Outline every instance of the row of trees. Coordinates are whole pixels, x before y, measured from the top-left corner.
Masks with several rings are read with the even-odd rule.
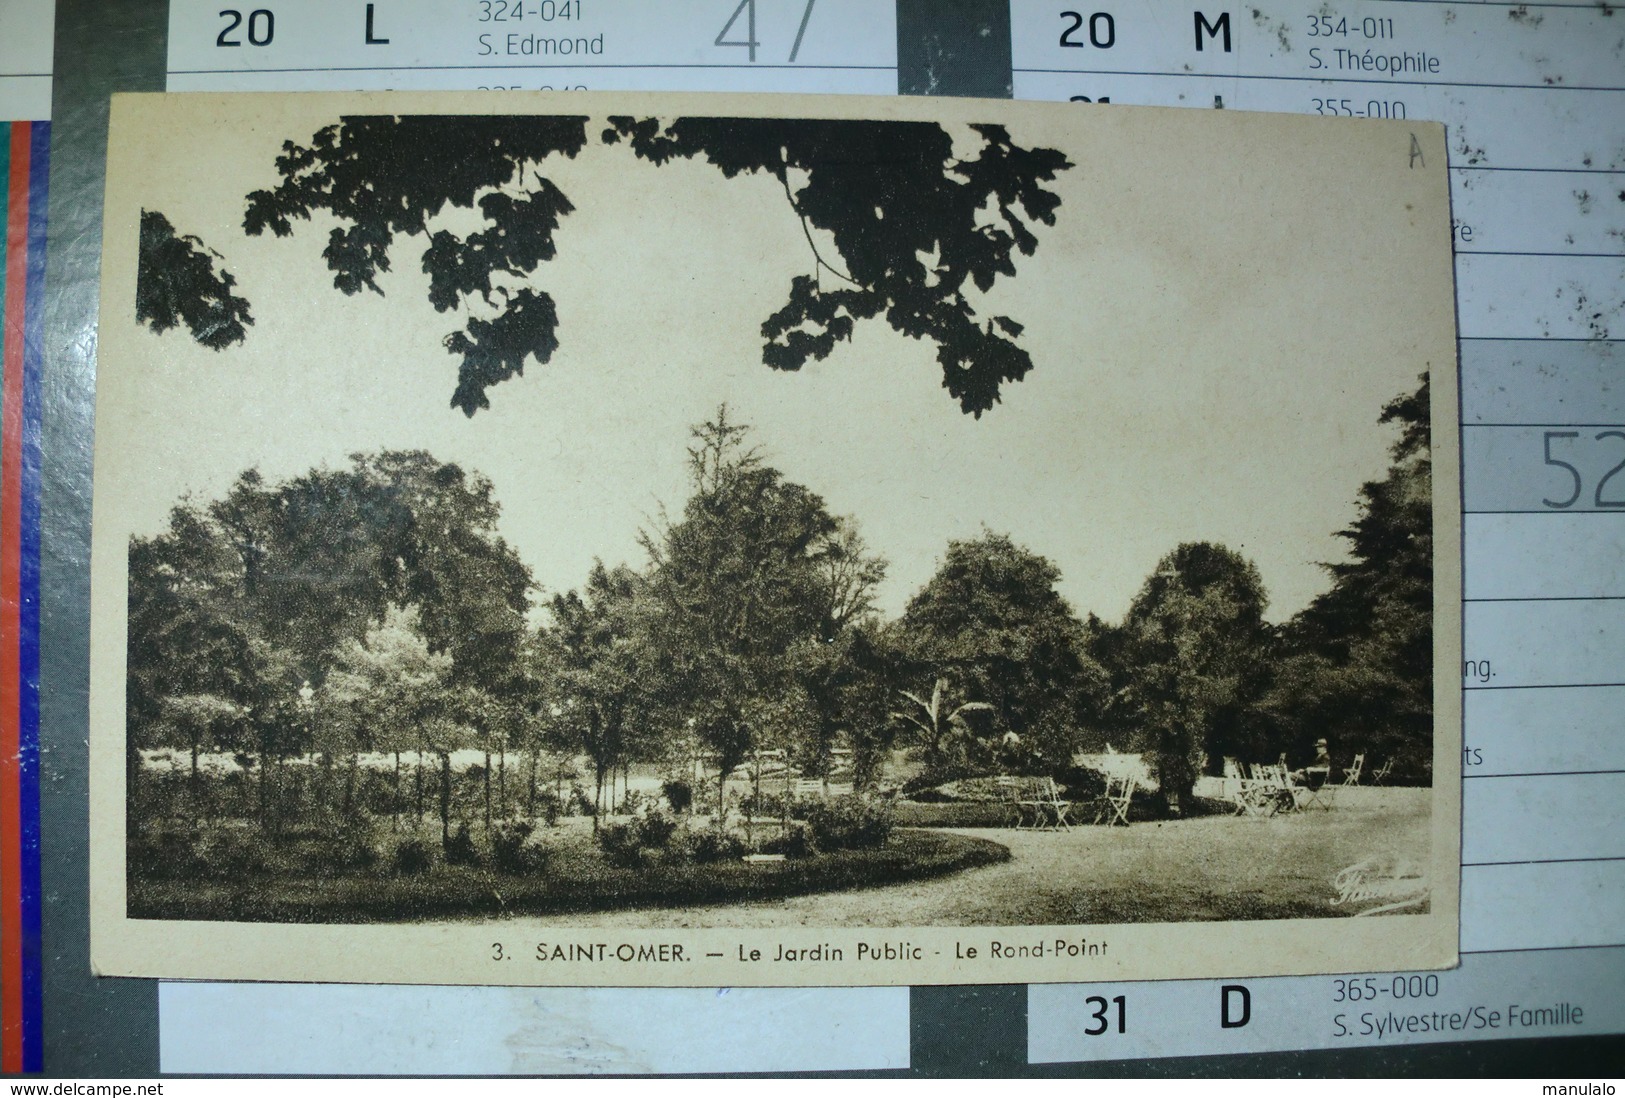
[[[1266,591],[1255,566],[1213,543],[1184,543],[1159,560],[1120,623],[1078,618],[1060,593],[1054,564],[998,533],[950,543],[938,570],[894,621],[877,614],[873,598],[887,567],[849,520],[767,463],[725,409],[692,432],[689,499],[644,532],[645,567],[595,565],[582,587],[536,602],[528,570],[496,531],[498,508],[489,481],[419,452],[356,455],[348,466],[269,485],[252,469],[219,501],[178,505],[164,534],[131,542],[128,705],[130,782],[140,782],[139,748],[169,745],[191,752],[194,815],[199,752],[229,749],[257,768],[261,824],[274,832],[277,772],[289,757],[315,751],[333,776],[327,786],[341,810],[351,809],[359,754],[381,751],[399,752],[439,759],[437,801],[444,836],[452,823],[452,751],[481,748],[502,767],[511,748],[527,751],[532,805],[540,755],[587,760],[598,804],[617,771],[637,762],[676,769],[704,759],[722,797],[726,780],[756,749],[781,748],[807,774],[827,773],[839,742],[849,747],[859,785],[873,784],[894,747],[913,746],[933,779],[998,769],[1062,772],[1078,752],[1112,744],[1149,753],[1171,802],[1187,794],[1211,757],[1305,755],[1316,737],[1394,757],[1420,777],[1431,754],[1431,527],[1425,384],[1383,412],[1402,428],[1387,479],[1363,487],[1348,562],[1330,566],[1332,589],[1283,626],[1265,622]]]

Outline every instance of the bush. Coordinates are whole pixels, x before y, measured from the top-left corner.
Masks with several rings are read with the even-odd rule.
[[[188,879],[194,877],[245,877],[267,870],[267,840],[257,833],[227,828],[213,828],[190,835],[184,832],[168,832],[134,841],[130,847],[130,873],[153,879]]]
[[[1104,795],[1107,783],[1106,776],[1096,770],[1083,767],[1069,767],[1055,775],[1055,779],[1069,800],[1079,803],[1097,800]]]
[[[896,804],[893,810],[893,822],[895,827],[956,828],[1006,828],[1016,824],[1015,808],[1009,801],[997,802],[969,801],[922,802],[911,801]]]
[[[398,875],[413,876],[427,872],[434,864],[434,850],[431,844],[420,838],[411,838],[401,842],[395,849],[393,856],[393,868]]]
[[[660,849],[664,848],[677,830],[677,821],[668,813],[659,809],[651,809],[636,819],[634,823],[640,844],[645,847]]]
[[[945,779],[935,772],[928,770],[911,777],[902,784],[900,792],[904,798],[917,801],[922,799],[921,794],[933,789]]]
[[[372,869],[379,862],[379,851],[367,837],[365,831],[346,831],[334,832],[325,837],[310,849],[311,869],[315,872],[361,870]]]
[[[680,842],[673,844],[672,854],[680,854],[685,860],[700,864],[740,860],[748,851],[743,841],[731,833],[712,828],[696,832],[686,833]]]
[[[893,826],[890,806],[884,802],[870,801],[855,795],[835,798],[815,804],[807,811],[807,822],[813,842],[818,850],[828,852],[846,849],[874,849],[882,846],[890,835]]]
[[[597,836],[597,842],[607,861],[616,866],[624,868],[635,868],[643,863],[643,848],[635,822],[609,825],[601,827]]]
[[[677,822],[670,814],[658,809],[651,809],[625,823],[605,826],[598,832],[598,845],[613,864],[627,867],[643,864],[646,850],[660,851],[667,847],[677,830]]]
[[[596,808],[593,801],[580,784],[572,784],[565,806],[565,815],[591,817],[596,815]]]
[[[185,876],[240,878],[266,871],[268,864],[265,839],[258,834],[233,830],[210,830],[193,839],[185,861]]]
[[[310,872],[325,873],[372,869],[380,861],[380,851],[371,839],[371,821],[363,811],[352,809],[327,823],[304,853]]]
[[[154,880],[189,876],[197,864],[191,843],[186,835],[148,825],[147,827],[132,827],[127,840],[127,868],[131,876]]]
[[[809,826],[799,823],[792,823],[782,834],[761,844],[760,852],[770,854],[782,854],[791,859],[797,859],[812,856],[818,852]]]
[[[671,779],[662,782],[662,793],[674,813],[680,814],[686,811],[693,805],[693,792],[692,785],[685,779]]]
[[[458,828],[444,844],[444,855],[446,863],[452,865],[479,866],[482,860],[478,850],[469,832],[466,824],[459,824]]]
[[[495,867],[504,872],[516,874],[539,872],[545,868],[549,855],[547,848],[534,841],[535,826],[527,821],[518,821],[497,825],[492,834],[492,859]]]
[[[549,827],[555,826],[560,816],[565,814],[565,805],[556,793],[550,790],[539,790],[536,795],[535,802],[535,813]]]
[[[938,786],[917,788],[906,794],[907,799],[920,804],[984,803],[1006,802],[1010,799],[1008,790],[997,777],[967,777],[946,782]]]

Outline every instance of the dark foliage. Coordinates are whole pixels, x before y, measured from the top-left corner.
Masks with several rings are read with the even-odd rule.
[[[638,836],[643,845],[657,849],[665,847],[677,830],[677,822],[671,815],[663,811],[657,809],[641,814],[637,819]]]
[[[202,833],[156,828],[130,834],[127,854],[131,876],[159,880],[241,880],[263,872],[268,864],[266,845],[262,837],[252,832],[235,829],[217,829]]]
[[[171,222],[159,211],[141,211],[135,318],[159,334],[184,324],[198,343],[217,351],[244,340],[247,326],[254,324],[248,301],[231,292],[237,281],[230,272],[216,266],[221,257],[195,236],[178,236]]]
[[[806,227],[830,232],[837,255],[825,257],[806,233],[814,270],[793,279],[785,305],[762,324],[764,364],[790,371],[829,356],[838,342],[850,339],[856,322],[882,315],[899,333],[936,343],[945,387],[964,412],[978,416],[998,401],[1001,384],[1023,378],[1033,363],[1015,341],[1024,327],[1007,316],[977,317],[966,284],[985,294],[999,277],[1014,275],[1013,253],[1032,255],[1038,245],[1031,223],[1053,224],[1060,199],[1041,185],[1072,165],[1057,150],[1020,148],[1000,126],[972,126],[983,143],[975,159],[956,159],[949,134],[935,123],[805,119],[681,118],[663,126],[657,120],[615,117],[603,137],[608,143],[625,138],[639,156],[658,165],[674,158],[702,157],[729,178],[762,171],[782,183],[790,207]],[[807,182],[795,191],[791,176],[804,173]]]
[[[601,828],[597,835],[597,844],[611,864],[626,867],[642,865],[650,853],[665,850],[677,832],[677,822],[668,814],[657,809],[639,815],[625,823],[614,824]]]
[[[435,863],[435,849],[431,844],[420,838],[411,838],[402,842],[396,847],[393,858],[393,865],[396,873],[405,876],[414,876],[424,874],[431,869]]]
[[[674,813],[680,814],[688,810],[693,802],[693,790],[691,785],[688,781],[680,779],[669,779],[662,782],[662,793]]]
[[[499,512],[489,482],[417,451],[355,456],[349,469],[316,471],[273,486],[251,469],[240,476],[226,497],[207,506],[177,506],[166,533],[130,543],[129,696],[132,748],[171,743],[256,750],[274,759],[291,752],[312,729],[295,704],[301,681],[320,686],[345,644],[362,640],[393,606],[414,605],[416,626],[430,649],[452,657],[451,680],[463,719],[490,722],[503,700],[513,701],[527,686],[518,673],[530,582],[528,571],[493,529]],[[484,698],[479,707],[459,703]]]
[[[635,868],[643,863],[643,848],[634,825],[629,822],[604,826],[597,833],[596,840],[607,861],[612,865],[625,868]]]
[[[359,875],[328,881],[282,878],[248,891],[232,885],[178,887],[163,881],[132,880],[129,917],[300,923],[396,922],[428,918],[556,913],[757,901],[927,879],[1008,860],[1011,852],[1000,844],[972,837],[920,831],[899,831],[879,850],[850,850],[770,864],[742,864],[743,847],[734,838],[721,838],[716,859],[644,865],[634,869],[596,866],[584,876],[556,876],[560,869],[532,878],[507,876],[500,890],[493,890],[488,871],[448,866],[425,880]]]
[[[312,869],[321,873],[337,873],[371,869],[380,862],[380,851],[367,837],[370,829],[364,818],[348,826],[338,826],[319,840],[312,852]]]
[[[594,805],[602,805],[606,780],[637,748],[638,717],[647,704],[647,649],[639,642],[642,633],[636,604],[646,584],[643,578],[624,565],[610,570],[596,561],[582,593],[573,590],[551,598],[552,627],[542,636],[541,653],[556,696],[566,706],[557,723],[563,740],[574,750],[584,751],[594,767]]]
[[[894,825],[898,827],[955,828],[1009,828],[1017,822],[1015,811],[1007,802],[976,801],[964,802],[946,800],[940,803],[929,803],[906,801],[896,803],[893,812]]]
[[[999,276],[1014,275],[1014,254],[1032,255],[1038,244],[1031,225],[1053,224],[1060,199],[1041,185],[1072,165],[1056,150],[1021,148],[1001,126],[971,126],[982,144],[973,158],[957,159],[949,133],[934,123],[818,120],[680,118],[669,122],[618,117],[601,134],[606,145],[626,140],[636,155],[657,166],[676,158],[704,157],[728,177],[765,172],[778,180],[809,244],[812,273],[793,279],[785,305],[762,323],[764,364],[785,371],[828,356],[860,320],[883,316],[898,332],[936,344],[945,387],[964,411],[978,416],[998,401],[1001,384],[1025,377],[1032,360],[1015,342],[1024,326],[1008,316],[979,316],[969,291],[987,292]],[[489,405],[488,388],[521,372],[529,358],[545,365],[557,347],[558,316],[552,296],[534,286],[538,269],[556,254],[555,231],[575,206],[540,169],[550,155],[575,156],[587,142],[585,117],[378,117],[354,116],[318,131],[306,146],[289,141],[275,164],[282,183],[249,195],[244,230],[290,235],[294,221],[325,211],[340,220],[323,252],[338,288],[348,294],[379,287],[397,237],[422,236],[431,306],[446,313],[477,299],[492,315],[471,317],[444,345],[462,360],[452,404],[469,415]],[[462,237],[429,223],[447,207],[477,211],[483,227]],[[830,232],[836,254],[825,256],[814,244],[812,228]]]
[[[443,850],[444,860],[448,865],[461,866],[480,866],[483,860],[477,847],[466,825],[459,825],[455,832],[445,841]]]
[[[868,555],[844,523],[830,514],[820,496],[765,464],[743,441],[748,428],[729,421],[725,405],[712,421],[693,429],[689,458],[693,492],[679,517],[642,536],[649,557],[647,634],[666,705],[679,721],[693,720],[693,733],[714,755],[718,782],[711,792],[720,799],[724,777],[740,766],[753,748],[782,743],[801,730],[827,742],[842,705],[839,676],[824,676],[816,649],[860,621],[883,563]],[[781,699],[806,696],[816,690],[822,692],[793,716]]]
[[[1269,633],[1262,616],[1268,600],[1257,567],[1234,551],[1211,542],[1184,543],[1161,559],[1133,601],[1121,627],[1095,626],[1092,636],[1095,655],[1111,671],[1114,690],[1107,720],[1136,749],[1148,751],[1164,798],[1189,799],[1197,777],[1203,772],[1215,730],[1231,727],[1258,697],[1247,692],[1254,682],[1250,674],[1265,649]]]
[[[306,147],[287,141],[276,165],[282,184],[250,194],[243,228],[252,236],[269,229],[280,237],[292,234],[292,222],[322,210],[344,225],[331,231],[324,255],[338,289],[351,295],[365,288],[382,293],[376,278],[391,269],[390,249],[397,236],[422,236],[428,241],[420,263],[430,278],[429,301],[438,312],[451,311],[476,296],[498,310],[490,320],[471,316],[463,329],[446,335],[445,346],[462,360],[452,404],[470,415],[489,404],[486,388],[521,372],[528,356],[545,364],[557,346],[555,305],[548,293],[523,286],[556,251],[552,234],[575,206],[536,167],[550,155],[575,156],[586,142],[585,117],[356,116],[319,130]],[[431,233],[428,222],[447,207],[479,210],[485,228],[461,237],[443,229]]]
[[[549,827],[554,826],[565,810],[565,803],[554,791],[547,789],[537,791],[534,808],[536,816],[542,820]]]
[[[1387,758],[1395,761],[1395,779],[1426,782],[1431,778],[1433,731],[1433,555],[1429,385],[1424,373],[1416,390],[1387,404],[1379,420],[1399,427],[1387,476],[1361,486],[1357,519],[1338,534],[1348,542],[1350,560],[1327,566],[1334,585],[1286,627],[1280,669],[1264,708],[1289,739],[1294,757],[1311,758],[1315,738],[1327,737],[1340,767],[1357,751],[1366,751],[1368,768]]]
[[[549,857],[547,848],[531,841],[535,830],[533,825],[526,821],[511,821],[496,825],[491,832],[491,856],[494,867],[502,872],[516,874],[539,872],[545,870]]]
[[[803,858],[810,857],[818,853],[811,828],[806,824],[795,822],[783,829],[782,833],[760,844],[759,851],[765,854],[781,854],[789,858]]]
[[[914,690],[915,707],[906,710],[916,729],[930,741],[923,746],[933,785],[957,773],[986,773],[990,767],[1037,772],[1066,764],[1093,722],[1104,692],[1106,673],[1085,651],[1080,623],[1056,588],[1061,574],[1052,562],[1000,534],[984,533],[980,538],[950,542],[944,560],[928,583],[910,600],[901,623],[914,681],[922,685],[941,675],[945,683],[934,714],[930,705],[938,691]]]
[[[891,834],[893,823],[889,804],[856,796],[835,797],[813,804],[807,811],[807,823],[814,845],[821,851],[874,849],[883,845]]]
[[[683,858],[697,864],[711,864],[741,860],[747,849],[741,839],[729,832],[712,828],[686,835],[681,845]]]

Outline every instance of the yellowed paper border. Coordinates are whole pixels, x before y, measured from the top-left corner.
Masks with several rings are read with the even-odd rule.
[[[943,100],[716,96],[376,94],[247,96],[117,96],[112,113],[104,239],[92,572],[91,757],[92,958],[99,974],[196,978],[579,985],[830,985],[1087,981],[1398,970],[1452,966],[1458,955],[1461,742],[1461,577],[1458,397],[1444,128],[1427,123],[1322,120],[1211,112]],[[424,925],[325,926],[126,918],[124,724],[127,549],[131,536],[156,533],[135,498],[154,469],[217,443],[228,465],[232,438],[275,422],[279,448],[291,451],[335,420],[302,421],[260,401],[266,384],[223,356],[212,366],[242,389],[154,407],[155,388],[178,402],[208,354],[133,322],[141,209],[177,208],[227,224],[242,210],[216,210],[197,168],[214,156],[222,174],[255,169],[274,186],[269,163],[242,159],[350,114],[548,114],[859,118],[1005,125],[1019,144],[1060,147],[1073,162],[1061,215],[1069,237],[1043,236],[1033,263],[1046,272],[1076,268],[1081,278],[1017,301],[1043,351],[1077,323],[1073,357],[1035,355],[1034,379],[1071,370],[1151,371],[1154,362],[1110,360],[1137,342],[1156,348],[1168,372],[1148,388],[1163,400],[1088,420],[1119,423],[1125,454],[1139,449],[1139,418],[1175,417],[1192,439],[1190,476],[1223,477],[1197,463],[1203,431],[1220,436],[1245,427],[1203,416],[1220,395],[1194,392],[1190,362],[1207,355],[1280,396],[1284,418],[1300,414],[1299,392],[1366,429],[1381,407],[1350,396],[1340,380],[1377,358],[1398,382],[1431,372],[1434,536],[1434,742],[1427,914],[1361,918],[1054,926],[869,926],[684,927],[671,913],[645,927],[517,918]],[[242,272],[244,292],[292,295],[295,281],[310,285],[310,331],[249,330],[310,355],[281,361],[285,384],[322,386],[314,372],[381,332],[351,327],[368,316],[330,288],[315,252],[328,226],[304,226],[280,246],[287,266],[241,263],[226,237],[187,225]],[[681,211],[651,210],[643,191],[609,173],[598,181],[623,224],[654,235]],[[453,323],[427,309],[414,288],[397,296],[416,303],[438,384],[448,392],[452,363],[432,342]],[[1293,493],[1294,455],[1280,452],[1234,474],[1243,481],[1275,471],[1280,492]],[[1113,279],[1146,308],[1102,317],[1094,292]],[[1232,316],[1229,288],[1271,286],[1267,307],[1250,318]],[[1124,516],[1154,526],[1166,547],[1199,535],[1176,516]],[[1067,415],[1022,401],[1027,382],[1006,384],[1005,403],[987,414]],[[883,359],[897,347],[856,337],[831,358]],[[553,368],[535,366],[491,392],[496,407]],[[353,393],[356,408],[417,395],[409,380],[401,388]],[[570,323],[570,332],[616,325],[609,306]],[[1078,495],[1096,492],[1111,470],[1078,468]],[[760,308],[739,305],[734,319],[753,343]],[[1213,275],[1200,297],[1179,275],[1192,269]],[[695,269],[728,262],[695,244]],[[1351,518],[1354,492],[1373,469],[1341,485]],[[194,423],[231,407],[235,414],[200,432]],[[948,402],[929,376],[919,400]],[[781,376],[789,403],[805,376]]]

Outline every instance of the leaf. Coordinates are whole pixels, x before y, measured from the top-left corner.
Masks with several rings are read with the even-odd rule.
[[[246,339],[246,326],[254,324],[248,301],[231,292],[236,283],[234,276],[215,264],[220,257],[194,236],[180,237],[162,212],[141,210],[136,299],[136,320],[160,334],[184,323],[196,342],[217,351]]]
[[[523,372],[525,360],[531,356],[544,365],[558,347],[556,310],[552,298],[546,293],[524,289],[512,295],[505,310],[489,321],[471,317],[463,331],[451,333],[445,340],[447,351],[464,357],[458,371],[458,385],[450,402],[470,417],[479,409],[490,407],[486,391],[492,385]]]
[[[808,244],[808,274],[793,279],[785,304],[762,323],[764,365],[789,372],[829,357],[862,321],[882,315],[900,333],[936,343],[947,391],[965,413],[979,416],[997,403],[1002,385],[1025,377],[1032,360],[1010,342],[1023,328],[1009,317],[992,318],[1003,336],[980,324],[966,288],[985,293],[1015,272],[1013,253],[1032,255],[1038,243],[1029,223],[1053,224],[1061,199],[1043,185],[1072,165],[1058,150],[1016,146],[1001,126],[972,126],[983,145],[971,159],[955,159],[953,137],[937,123],[870,120],[611,116],[597,134],[602,145],[627,144],[635,157],[657,167],[678,159],[703,159],[729,178],[765,173],[778,181]],[[536,167],[550,155],[575,156],[586,144],[586,117],[353,116],[318,131],[305,146],[289,142],[276,162],[281,185],[249,194],[244,231],[290,234],[294,223],[323,211],[338,220],[323,252],[336,288],[345,293],[378,291],[399,236],[424,236],[430,303],[440,312],[501,298],[496,318],[472,320],[446,344],[463,358],[452,404],[470,414],[489,405],[488,388],[520,372],[527,356],[544,363],[557,345],[550,297],[534,289],[533,275],[555,254],[554,231],[575,206]],[[447,207],[478,209],[484,227],[463,236],[429,223]]]

